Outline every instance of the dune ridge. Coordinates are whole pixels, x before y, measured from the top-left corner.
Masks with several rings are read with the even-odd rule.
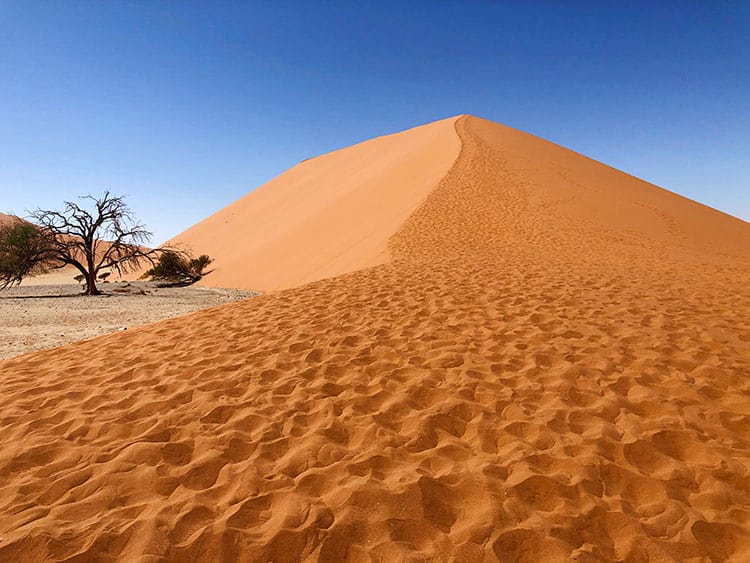
[[[390,238],[386,263],[118,334],[0,362],[2,410],[0,417],[0,560],[244,561],[742,561],[750,558],[750,337],[750,226],[554,145],[491,122],[467,116],[454,121],[461,145],[459,154],[420,205]]]
[[[193,249],[194,253],[207,254],[213,258],[212,271],[198,285],[268,291],[288,288],[387,262],[389,258],[387,248],[388,240],[442,178],[458,155],[461,143],[454,127],[456,116],[397,133],[376,138],[301,162],[274,179],[168,241],[168,245]]]

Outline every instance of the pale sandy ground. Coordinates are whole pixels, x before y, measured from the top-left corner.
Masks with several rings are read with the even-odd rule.
[[[81,295],[81,286],[77,284],[51,284],[50,281],[65,281],[70,277],[53,274],[27,281],[24,285],[0,292],[0,359],[58,346],[108,333],[120,331],[214,306],[251,297],[256,294],[245,290],[187,287],[160,287],[153,282],[107,283],[99,286],[104,295],[90,297]]]
[[[0,362],[0,559],[11,561],[534,561],[748,561],[750,550],[750,226],[540,140],[470,116],[455,122],[462,149],[445,176],[389,239],[386,264],[49,351]]]

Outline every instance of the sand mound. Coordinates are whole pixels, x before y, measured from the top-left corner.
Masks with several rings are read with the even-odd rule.
[[[196,254],[207,254],[214,258],[213,272],[202,280],[201,285],[262,290],[266,291],[290,287],[387,262],[387,241],[447,172],[458,154],[461,144],[454,127],[456,116],[392,135],[378,138],[302,162],[251,193],[175,237],[168,244],[192,248]]]
[[[454,124],[461,140],[460,154],[432,192],[389,241],[389,263],[126,332],[1,362],[0,559],[18,561],[56,560],[395,561],[717,561],[750,559],[750,226],[543,141],[477,118],[463,117]]]

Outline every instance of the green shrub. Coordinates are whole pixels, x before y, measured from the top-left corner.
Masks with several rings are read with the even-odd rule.
[[[154,267],[147,271],[145,275],[153,280],[165,282],[169,284],[180,285],[189,285],[198,281],[206,274],[205,269],[213,260],[207,255],[201,255],[197,258],[192,258],[184,253],[175,251],[164,251],[160,256]]]
[[[45,272],[48,266],[53,260],[54,254],[51,249],[49,242],[40,228],[15,217],[12,221],[0,226],[0,290],[18,284],[26,277]]]

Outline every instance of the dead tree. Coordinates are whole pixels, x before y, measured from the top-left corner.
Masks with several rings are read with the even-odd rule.
[[[62,211],[38,209],[30,213],[29,218],[35,229],[35,239],[40,249],[34,254],[35,268],[45,270],[54,269],[71,265],[79,271],[85,280],[86,286],[85,293],[89,295],[100,295],[96,283],[99,272],[106,268],[121,274],[140,268],[145,262],[151,265],[163,249],[149,249],[145,247],[152,234],[137,221],[125,203],[123,197],[113,195],[107,190],[102,197],[85,196],[80,199],[91,203],[88,207],[67,200]],[[21,275],[32,275],[32,268],[26,267]],[[0,272],[0,286],[7,276],[6,272]],[[12,282],[20,283],[18,272]],[[7,255],[12,258],[12,250]]]

